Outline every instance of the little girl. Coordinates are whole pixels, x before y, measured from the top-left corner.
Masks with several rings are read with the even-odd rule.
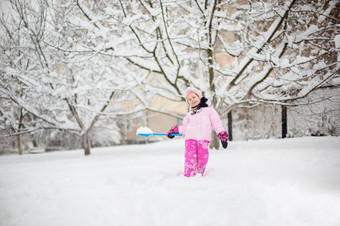
[[[185,134],[185,159],[184,176],[189,177],[193,177],[199,172],[203,177],[209,156],[208,145],[211,139],[211,130],[214,129],[222,143],[223,148],[227,148],[228,144],[227,140],[228,138],[228,133],[224,129],[220,118],[215,110],[209,106],[208,99],[202,96],[201,92],[193,88],[189,87],[186,91],[185,98],[187,103],[190,107],[191,111],[187,113],[187,114],[183,120],[182,126],[175,125],[167,132],[167,136],[171,139],[175,136],[170,136],[170,134],[177,133]]]

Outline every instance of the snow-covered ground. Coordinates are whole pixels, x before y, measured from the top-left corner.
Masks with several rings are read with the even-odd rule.
[[[205,177],[186,178],[182,177],[183,165],[184,140],[178,139],[144,145],[120,146],[109,148],[92,149],[92,156],[84,157],[82,151],[68,151],[40,154],[28,154],[21,156],[0,156],[0,226],[35,226],[39,225],[50,226],[99,226],[152,225],[167,226],[188,225],[199,226],[204,225],[257,226],[302,226],[307,225],[324,226],[340,226],[340,137],[308,137],[290,139],[231,142],[227,150],[210,152],[210,158]]]

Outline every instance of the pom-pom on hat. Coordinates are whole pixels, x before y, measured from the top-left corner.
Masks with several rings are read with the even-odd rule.
[[[186,90],[185,95],[186,102],[189,106],[188,100],[187,102],[187,98],[190,94],[195,93],[199,98],[200,100],[202,97],[202,93],[198,90],[194,88],[190,87],[189,86]]]

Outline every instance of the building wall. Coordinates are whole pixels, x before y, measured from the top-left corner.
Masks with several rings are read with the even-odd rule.
[[[233,139],[236,140],[261,139],[268,138],[277,138],[281,137],[281,107],[272,105],[266,105],[264,106],[258,106],[253,108],[247,109],[237,109],[232,112],[233,118]],[[227,118],[224,122],[225,128],[227,128]]]

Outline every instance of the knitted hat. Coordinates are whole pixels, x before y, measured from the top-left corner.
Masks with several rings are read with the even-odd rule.
[[[188,87],[186,90],[185,94],[185,98],[188,105],[190,106],[187,100],[187,98],[190,94],[195,93],[199,98],[200,100],[202,97],[202,93],[196,89],[191,87]]]

